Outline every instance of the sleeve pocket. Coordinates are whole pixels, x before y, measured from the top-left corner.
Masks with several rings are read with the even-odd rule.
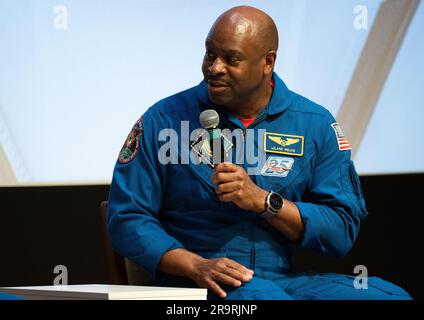
[[[342,165],[341,170],[341,176],[342,182],[341,180],[342,187],[345,193],[349,194],[351,196],[356,200],[357,204],[357,209],[355,211],[359,217],[363,220],[368,214],[362,189],[358,174],[357,174],[356,170],[352,161],[350,161]]]

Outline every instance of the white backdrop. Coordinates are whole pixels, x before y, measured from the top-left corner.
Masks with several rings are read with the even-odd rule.
[[[60,182],[71,183],[109,181],[119,151],[132,125],[144,111],[157,100],[197,84],[202,79],[200,68],[204,50],[204,40],[210,27],[217,16],[230,7],[242,4],[254,5],[269,13],[276,21],[280,34],[280,48],[276,70],[290,88],[325,106],[336,115],[379,5],[377,0],[360,1],[367,8],[369,29],[357,30],[354,26],[356,0],[201,1],[197,0],[152,1],[122,0],[72,0],[63,1],[39,0],[0,0],[0,141],[19,182]],[[424,149],[420,138],[424,136],[424,128],[419,121],[424,118],[421,95],[424,70],[422,59],[424,55],[423,41],[418,41],[424,26],[423,8],[420,6],[383,93],[357,156],[356,163],[359,173],[378,173],[424,171]]]

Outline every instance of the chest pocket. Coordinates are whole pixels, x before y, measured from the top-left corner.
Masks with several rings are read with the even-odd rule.
[[[177,209],[190,207],[190,209],[195,210],[199,209],[203,210],[206,202],[210,207],[216,202],[211,200],[215,197],[214,191],[214,187],[209,176],[212,173],[206,165],[197,165],[195,168],[193,164],[186,164],[184,165],[173,165],[168,168],[168,195],[166,203],[171,208]]]

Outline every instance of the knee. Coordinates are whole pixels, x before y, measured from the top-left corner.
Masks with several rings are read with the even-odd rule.
[[[254,277],[253,279],[239,287],[221,286],[227,294],[226,300],[292,300],[292,298],[273,282],[269,280]],[[208,295],[208,299],[217,299],[218,297],[212,294]]]
[[[385,300],[412,300],[412,297],[402,288],[388,281],[382,279],[378,277],[369,277],[368,280],[368,284],[367,289],[363,289],[364,299]]]

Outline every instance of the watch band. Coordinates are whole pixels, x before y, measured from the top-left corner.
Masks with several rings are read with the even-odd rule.
[[[277,214],[278,213],[271,211],[267,210],[259,215],[261,216],[259,217],[265,218],[269,218]]]

